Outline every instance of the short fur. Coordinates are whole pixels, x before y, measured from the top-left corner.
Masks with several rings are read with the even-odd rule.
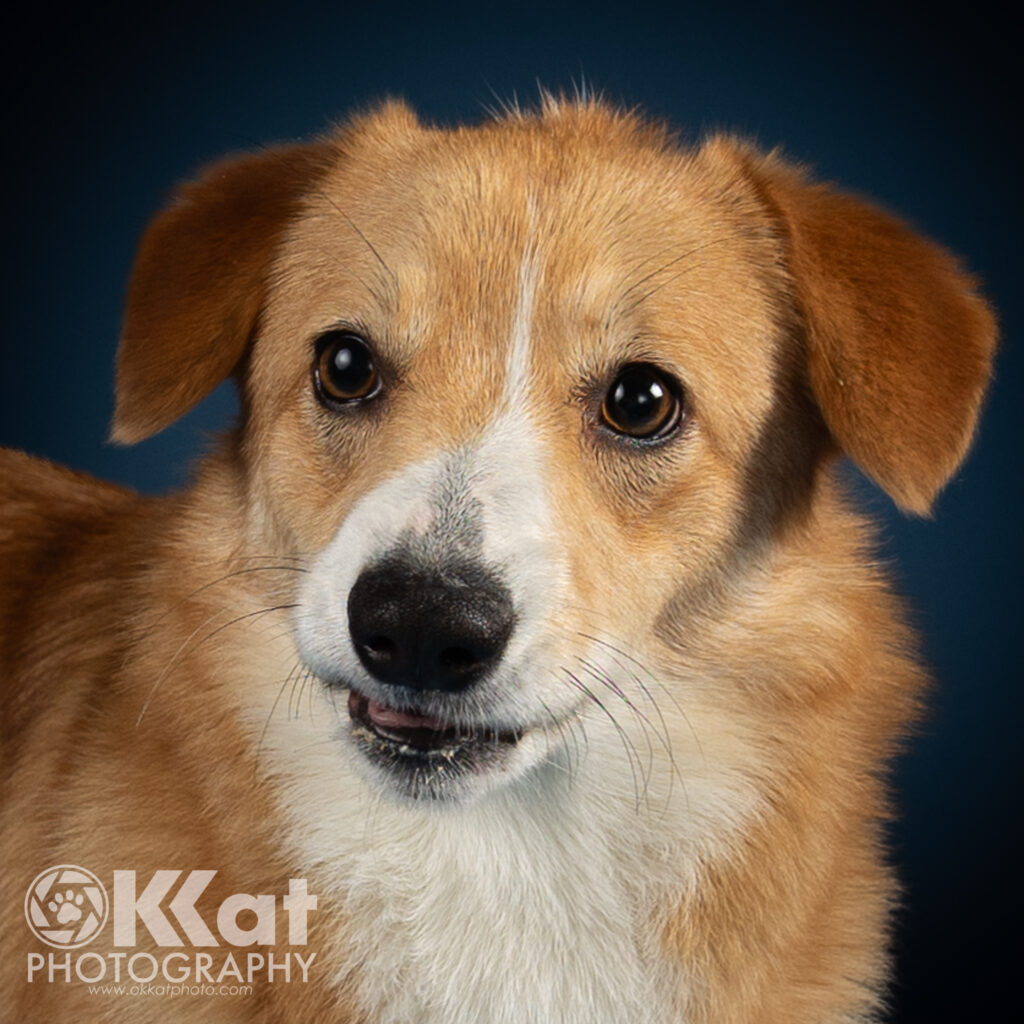
[[[2,454],[0,649],[3,664],[2,985],[10,1019],[166,1020],[479,1024],[866,1022],[882,1012],[889,973],[888,928],[897,889],[882,846],[887,764],[916,714],[925,683],[903,615],[872,555],[872,535],[835,480],[836,453],[846,452],[906,510],[923,515],[967,451],[988,377],[996,330],[990,311],[956,261],[894,218],[728,136],[688,149],[660,127],[601,105],[546,99],[541,110],[449,130],[421,126],[404,106],[390,103],[313,143],[225,160],[182,189],[145,235],[129,293],[118,367],[114,440],[133,444],[166,427],[233,372],[242,394],[242,420],[181,493],[151,500],[11,451]],[[526,732],[508,763],[438,800],[402,798],[368,770],[352,742],[337,677],[363,685],[346,637],[344,596],[360,568],[407,536],[441,563],[462,544],[501,569],[517,602],[517,626],[501,669],[459,714]],[[243,998],[91,996],[83,985],[25,983],[24,890],[38,870],[65,862],[96,871],[218,868],[209,906],[230,892],[285,892],[288,877],[304,877],[319,900],[309,946],[319,957],[308,984],[264,985]],[[661,446],[628,445],[600,425],[600,397],[621,365],[654,362],[682,380],[688,409],[680,432]],[[342,322],[371,338],[385,375],[385,397],[364,411],[335,413],[317,403],[311,382],[312,340]],[[88,949],[110,949],[109,927]]]

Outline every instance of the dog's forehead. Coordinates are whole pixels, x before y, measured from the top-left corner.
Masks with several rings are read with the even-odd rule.
[[[711,172],[699,155],[675,150],[660,140],[627,136],[611,123],[573,132],[542,123],[516,120],[449,132],[413,131],[383,157],[371,137],[342,148],[336,165],[308,197],[305,212],[285,242],[277,297],[290,311],[296,333],[310,337],[340,322],[363,327],[398,364],[416,363],[419,374],[478,382],[483,398],[492,401],[517,373],[549,371],[575,379],[608,371],[631,358],[670,363],[697,393],[714,394],[727,435],[729,419],[757,417],[769,396],[776,339],[777,244],[752,198]]]

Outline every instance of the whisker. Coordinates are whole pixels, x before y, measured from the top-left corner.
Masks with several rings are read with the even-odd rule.
[[[204,637],[202,641],[194,648],[192,653],[215,636],[227,628],[239,622],[258,617],[278,611],[289,610],[299,607],[298,603],[293,602],[275,605],[240,615],[219,626]]]
[[[648,750],[647,759],[648,765],[645,779],[644,796],[646,800],[650,782],[653,776],[655,756],[654,745],[651,740],[650,731],[657,733],[650,721],[635,704],[615,682],[611,676],[582,657],[576,656],[576,660],[581,664],[588,675],[614,693],[637,719],[640,724]],[[664,739],[657,735],[663,746],[670,750]]]
[[[295,699],[294,719],[298,720],[301,716],[301,707],[303,694],[307,694],[307,701],[311,723],[313,719],[313,694],[312,671],[307,666],[297,678],[297,692]],[[292,692],[296,691],[294,683]]]
[[[325,689],[337,722],[341,725],[343,722],[337,708],[335,686],[324,685]],[[311,675],[314,680],[321,682],[323,681],[314,675],[311,669]]]
[[[150,637],[163,620],[167,618],[173,611],[178,611],[196,597],[215,586],[227,581],[249,573],[280,571],[304,573],[309,572],[305,568],[298,566],[276,564],[268,566],[251,566],[243,569],[233,570],[203,584],[166,608],[160,616],[150,622],[148,628],[143,631],[139,637],[140,641]],[[274,558],[278,560],[304,560],[298,556],[278,555],[276,556],[245,556],[253,558]],[[209,565],[218,564],[213,562],[203,563]]]
[[[589,632],[578,630],[577,635],[604,647],[630,662],[641,672],[672,701],[673,705],[683,718],[688,718],[675,693],[647,667],[647,665],[625,649],[628,641],[621,637],[608,632],[603,626],[601,628],[610,639]],[[566,605],[584,615],[596,619],[614,620],[610,614],[580,605]],[[699,740],[688,719],[686,721],[699,748]],[[638,679],[638,685],[642,685]]]
[[[691,806],[686,780],[679,768],[675,755],[667,722],[657,701],[636,673],[624,668],[617,658],[613,658],[619,668],[627,673],[653,708],[660,724],[660,730],[635,703],[623,695],[623,698],[633,713],[639,717],[645,725],[644,730],[646,735],[648,725],[667,756],[669,763],[669,783],[662,815],[667,815],[677,779],[682,788],[687,807]],[[602,671],[605,680],[618,692],[620,688],[613,683],[611,675]],[[692,727],[684,712],[683,716],[692,732]],[[649,752],[653,760],[653,746]],[[653,776],[653,766],[651,770]]]
[[[686,724],[693,738],[701,759],[706,763],[706,758],[698,736],[690,719],[675,693],[648,669],[646,665],[620,647],[598,636],[583,632],[578,632],[580,636],[604,647],[635,665],[662,692],[668,697]],[[644,692],[649,692],[638,676],[634,675],[637,683]],[[657,708],[657,703],[652,696],[651,701]]]
[[[671,276],[653,287],[633,302],[625,312],[625,315],[629,315],[651,296],[674,281],[700,267],[686,267]],[[705,292],[691,289],[686,293],[691,297],[703,297],[713,301],[714,297]]]
[[[199,631],[222,611],[219,610],[198,625],[180,646],[155,681],[144,702],[136,722],[136,728],[140,727],[142,719],[159,687],[171,670],[175,667],[183,653]],[[215,636],[230,626],[243,621],[278,611],[298,607],[297,603],[292,603],[272,606],[243,614],[232,619],[213,630],[186,653],[192,654]]]
[[[698,245],[680,254],[637,280],[619,297],[619,301],[623,300],[639,287],[654,277],[687,258],[710,247],[730,241],[730,236],[721,236]]]
[[[292,750],[296,753],[300,753],[330,744],[337,744],[337,738],[332,735],[327,737],[311,741],[307,743],[295,746]]]
[[[289,671],[277,693],[269,712],[258,741],[254,763],[254,775],[258,765],[263,743],[273,717],[281,698],[293,675],[301,670],[302,665],[301,660],[297,659]]]
[[[311,191],[330,205],[340,217],[342,217],[371,252],[380,266],[390,277],[396,289],[398,285],[397,276],[384,260],[379,252],[354,222],[322,188],[315,188]],[[274,157],[283,164],[288,165],[290,160],[286,154],[263,143],[250,141],[250,144],[267,156]]]
[[[627,281],[642,270],[646,266],[667,252],[676,248],[677,243],[673,242],[667,244],[646,257],[633,267],[626,275],[624,281]],[[638,281],[625,292],[622,297],[626,296],[635,286],[643,283],[643,279]],[[658,273],[657,269],[653,274]]]
[[[327,257],[339,268],[344,270],[347,275],[351,275],[383,309],[389,308],[390,302],[380,286],[380,277],[378,269],[374,267],[373,269],[377,278],[376,282],[369,280],[359,273],[350,261],[346,261],[335,251],[324,245],[317,245],[314,251],[319,255]],[[318,214],[314,219],[329,218],[336,210],[329,213]]]
[[[574,687],[587,697],[605,714],[616,730],[623,745],[629,763],[634,785],[635,803],[635,809],[638,814],[641,802],[638,770],[642,771],[639,756],[624,729],[611,712],[591,690],[569,669],[562,667],[562,671]]]
[[[293,679],[288,701],[287,712],[287,717],[289,721],[299,717],[297,710],[293,717],[292,707],[295,702],[296,689],[300,686],[300,681],[303,677],[304,673],[300,673]],[[299,688],[299,693],[301,698],[301,688]]]
[[[399,284],[397,276],[383,258],[380,253],[351,218],[335,201],[322,190],[318,189],[316,191],[346,222],[371,252],[380,266],[390,277],[393,287],[397,290]]]
[[[660,734],[668,738],[670,734],[666,720],[657,701],[649,689],[636,672],[625,667],[615,655],[612,659],[620,670],[627,673],[653,708],[658,718],[660,726]],[[647,673],[650,677],[672,700],[682,716],[686,718],[685,713],[678,701],[668,688],[661,683],[638,660],[599,638],[581,632],[577,634],[598,643],[624,658],[631,661]],[[658,734],[659,730],[645,716],[645,719]],[[671,755],[671,747],[666,743],[666,750]],[[634,705],[633,710],[642,714]]]
[[[565,738],[565,726],[568,724],[573,741],[573,747],[575,751],[575,765],[577,769],[580,764],[580,750],[578,740],[572,727],[573,723],[567,723],[557,718],[546,703],[542,699],[538,698],[542,707],[554,726],[558,731],[562,741],[562,747],[566,750],[568,759],[566,767],[570,789],[575,782],[574,763],[573,755],[569,751],[568,744]],[[550,759],[550,741],[547,729],[545,730],[546,750],[545,760],[550,764],[554,764]]]
[[[307,668],[306,672],[306,676],[309,716],[311,725],[315,724],[314,713],[315,709],[314,700],[314,695],[315,687],[313,677],[312,670]]]

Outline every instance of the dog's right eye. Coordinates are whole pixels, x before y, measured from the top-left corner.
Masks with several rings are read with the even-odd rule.
[[[318,394],[323,402],[329,406],[357,402],[371,398],[380,392],[381,382],[369,346],[359,335],[347,330],[336,330],[323,335],[317,342],[314,369],[314,381]]]

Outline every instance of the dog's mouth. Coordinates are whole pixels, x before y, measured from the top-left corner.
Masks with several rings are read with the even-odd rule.
[[[477,774],[499,767],[522,737],[522,732],[454,723],[413,710],[394,707],[375,700],[354,690],[349,691],[348,706],[353,736],[367,757],[379,767],[386,769],[400,781],[401,788],[413,796],[442,797],[441,786],[461,774]]]

